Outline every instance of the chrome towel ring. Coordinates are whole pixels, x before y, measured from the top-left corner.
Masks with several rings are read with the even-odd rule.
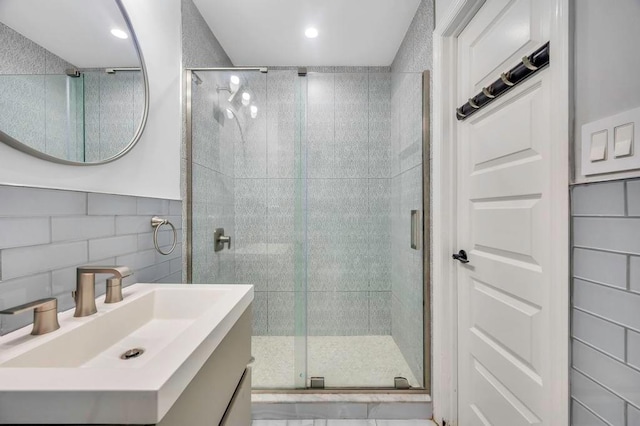
[[[155,228],[153,237],[154,245],[156,249],[160,254],[164,255],[168,255],[172,253],[175,249],[177,244],[177,232],[175,226],[170,222],[166,219],[163,219],[155,215],[151,220],[151,227]],[[158,233],[160,229],[163,225],[167,225],[171,227],[173,232],[173,244],[168,252],[163,252],[159,246],[158,239]]]

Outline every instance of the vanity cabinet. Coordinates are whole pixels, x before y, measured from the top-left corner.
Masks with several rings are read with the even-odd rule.
[[[251,426],[251,369],[247,367],[251,357],[252,306],[249,306],[209,358],[172,407],[157,426]]]

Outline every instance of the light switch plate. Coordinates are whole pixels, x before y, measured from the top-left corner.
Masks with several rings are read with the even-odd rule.
[[[599,132],[593,133],[591,136],[590,157],[590,161],[593,162],[602,161],[606,160],[607,154],[608,133],[607,130],[604,130]]]
[[[615,157],[617,158],[629,156],[633,154],[634,127],[633,123],[628,123],[614,128],[614,143]]]
[[[581,135],[581,151],[582,175],[591,176],[602,174],[612,174],[619,172],[633,170],[640,170],[640,149],[638,139],[634,134],[634,129],[640,128],[640,107],[628,111],[583,125]],[[602,132],[606,132],[606,146],[604,159],[599,160],[602,150],[599,146]]]

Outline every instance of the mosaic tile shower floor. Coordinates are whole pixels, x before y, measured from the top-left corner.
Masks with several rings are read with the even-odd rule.
[[[394,377],[400,376],[407,378],[412,386],[419,386],[419,382],[414,376],[395,342],[391,336],[308,336],[307,341],[307,355],[308,377],[324,376],[326,387],[394,387]],[[252,336],[252,352],[255,359],[252,372],[254,389],[286,389],[295,387],[295,338],[291,336]]]

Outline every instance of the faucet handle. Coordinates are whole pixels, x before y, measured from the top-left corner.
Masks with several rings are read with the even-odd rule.
[[[124,278],[129,276],[133,274],[130,268],[126,266],[94,266],[89,265],[85,266],[81,266],[77,268],[77,274],[112,274],[118,278]]]
[[[34,335],[42,335],[56,330],[60,328],[57,315],[57,298],[45,298],[10,308],[0,311],[0,314],[13,315],[22,313],[30,310],[34,310],[34,317],[33,328],[31,334]]]

